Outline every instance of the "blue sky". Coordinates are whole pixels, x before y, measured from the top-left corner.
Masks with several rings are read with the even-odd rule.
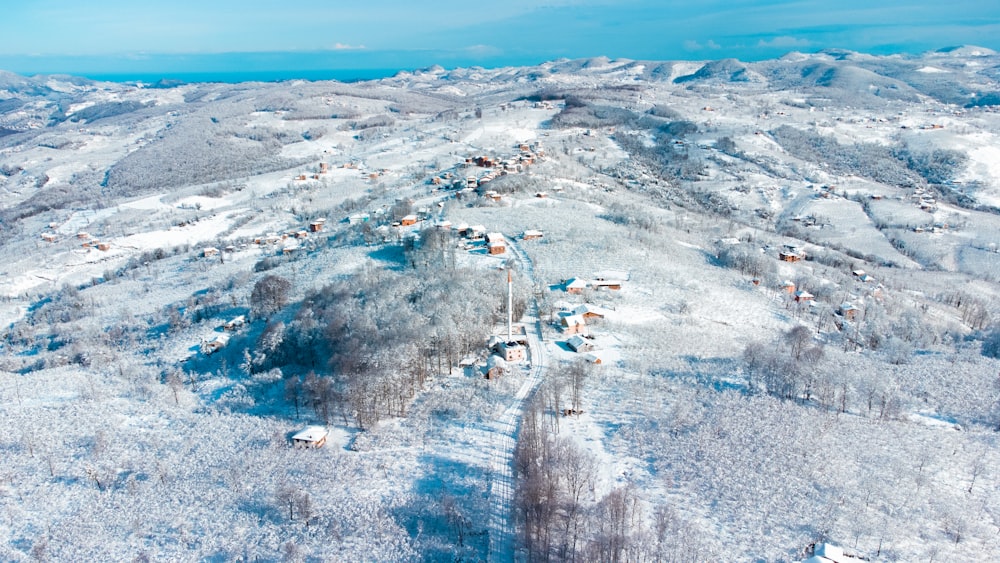
[[[250,70],[300,70],[373,68],[412,69],[437,64],[447,67],[476,65],[493,66],[531,64],[562,57],[575,58],[597,56],[638,59],[713,59],[727,57],[754,60],[779,56],[791,50],[813,51],[825,48],[842,48],[881,54],[897,52],[917,53],[945,46],[973,44],[1000,50],[1000,2],[976,0],[886,2],[854,0],[829,1],[669,0],[510,0],[495,2],[384,0],[348,1],[340,0],[144,0],[31,0],[6,3],[0,40],[0,68],[22,73],[61,72],[77,74],[155,72],[238,72]]]

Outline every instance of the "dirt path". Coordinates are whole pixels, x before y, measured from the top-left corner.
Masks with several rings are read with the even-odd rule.
[[[530,365],[526,371],[525,378],[514,397],[494,426],[493,452],[491,458],[489,545],[489,562],[507,562],[514,561],[516,530],[513,511],[514,501],[513,456],[524,406],[543,380],[547,364],[537,301],[532,297],[525,317]],[[535,278],[533,265],[527,255],[508,237],[508,248],[534,286]]]

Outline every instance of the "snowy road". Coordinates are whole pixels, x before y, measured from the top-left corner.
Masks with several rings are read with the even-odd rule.
[[[530,364],[525,377],[514,398],[494,425],[493,451],[491,457],[489,543],[489,562],[514,562],[516,530],[513,511],[514,502],[513,456],[524,406],[541,382],[547,366],[537,301],[532,297],[526,317],[535,321],[531,324],[526,323]],[[508,237],[508,249],[515,257],[534,286],[536,281],[533,266],[526,254]]]

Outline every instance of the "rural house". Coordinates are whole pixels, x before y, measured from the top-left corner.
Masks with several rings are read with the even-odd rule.
[[[321,426],[310,426],[292,436],[292,442],[295,448],[321,448],[326,442],[328,434],[327,430]]]
[[[582,294],[583,292],[588,286],[587,282],[583,281],[578,278],[573,278],[566,281],[564,287],[566,292],[572,294]]]
[[[576,353],[583,353],[592,352],[595,347],[592,341],[578,334],[567,340],[567,346]]]
[[[202,341],[201,348],[202,353],[209,355],[223,348],[228,344],[229,338],[228,334],[217,334],[214,339],[207,341]]]
[[[605,318],[605,310],[591,304],[581,304],[572,310],[574,315],[580,315],[585,319]]]
[[[586,323],[583,315],[577,314],[571,314],[573,315],[563,316],[560,320],[560,330],[566,334],[579,334],[586,331]]]

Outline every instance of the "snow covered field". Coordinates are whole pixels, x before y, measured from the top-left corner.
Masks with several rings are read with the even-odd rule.
[[[433,70],[364,83],[194,84],[161,89],[98,83],[55,89],[0,78],[0,95],[20,101],[1,115],[0,185],[0,560],[398,561],[403,560],[795,560],[808,558],[810,545],[827,540],[872,561],[985,560],[998,550],[1000,311],[998,116],[994,106],[955,103],[958,90],[996,91],[997,55],[961,53],[910,58],[812,54],[759,62],[557,61],[529,68]],[[507,271],[512,271],[515,319],[526,324],[527,361],[499,362],[487,339],[505,333]],[[293,448],[290,436],[312,424],[331,432],[320,449]]]

